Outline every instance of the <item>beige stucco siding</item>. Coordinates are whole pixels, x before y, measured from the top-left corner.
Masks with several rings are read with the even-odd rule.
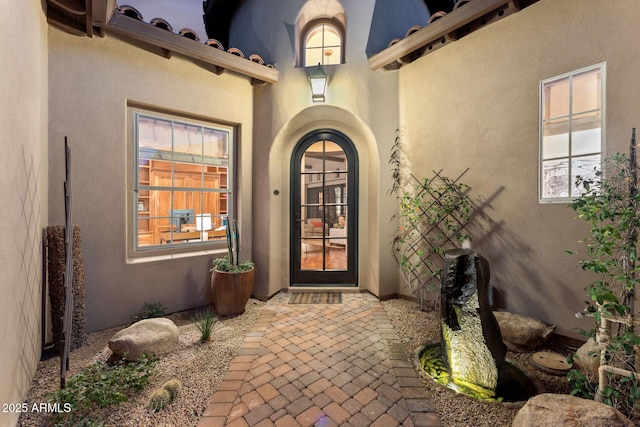
[[[41,287],[41,231],[47,219],[47,56],[47,24],[40,1],[11,0],[3,3],[3,12],[0,18],[0,51],[5,65],[0,76],[0,155],[3,162],[0,172],[0,235],[0,259],[3,265],[0,271],[0,320],[2,345],[0,349],[0,404],[21,403],[26,395],[40,355]],[[0,426],[14,426],[20,414],[8,407],[0,413]]]
[[[251,181],[253,89],[248,79],[229,72],[219,75],[178,55],[166,60],[158,50],[147,51],[144,46],[127,43],[108,33],[105,38],[74,37],[51,27],[49,31],[49,76],[52,83],[49,96],[50,120],[49,138],[50,180],[50,222],[57,225],[63,221],[62,185],[64,178],[63,142],[66,135],[72,150],[73,221],[81,226],[86,290],[87,328],[91,331],[128,322],[131,315],[140,311],[143,303],[162,302],[170,312],[209,304],[209,267],[215,254],[140,263],[128,263],[126,241],[130,232],[127,227],[127,179],[131,173],[127,105],[133,103],[155,107],[170,112],[209,119],[238,126],[237,138],[240,146],[239,206],[243,240],[243,257],[251,257]]]
[[[590,326],[589,321],[578,321],[573,314],[583,309],[584,288],[592,278],[577,268],[578,257],[569,255],[564,251],[580,249],[578,241],[586,236],[586,228],[565,204],[539,204],[538,199],[538,152],[539,84],[541,80],[606,61],[606,152],[611,154],[617,151],[626,151],[632,127],[639,126],[640,83],[633,75],[640,67],[640,59],[631,53],[640,49],[636,28],[640,13],[636,2],[580,1],[541,0],[530,7],[480,30],[401,69],[399,97],[401,126],[411,153],[411,170],[419,176],[443,168],[446,175],[456,176],[469,166],[463,181],[472,186],[471,196],[478,205],[488,203],[483,210],[484,220],[478,221],[474,233],[474,245],[491,263],[492,284],[497,290],[496,301],[500,308],[536,317],[557,325],[557,333],[576,337],[575,326]]]

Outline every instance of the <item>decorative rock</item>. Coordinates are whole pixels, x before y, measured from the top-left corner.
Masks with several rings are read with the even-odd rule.
[[[512,427],[554,427],[558,426],[569,427],[622,427],[633,426],[632,422],[616,409],[601,403],[568,395],[544,393],[531,398],[518,412],[512,423]]]
[[[547,324],[539,320],[527,316],[506,312],[499,312],[495,311],[494,315],[499,324],[503,340],[510,351],[519,352],[527,352],[535,349],[542,345],[555,330],[555,326]]]
[[[496,388],[498,380],[498,372],[505,358],[506,348],[501,339],[499,327],[491,311],[488,298],[489,266],[487,260],[469,249],[458,249],[445,252],[441,291],[441,319],[442,333],[450,375],[455,380],[461,380],[466,383],[478,386],[493,392]]]
[[[589,374],[593,378],[598,378],[598,371],[600,364],[600,345],[596,342],[594,338],[589,338],[586,343],[581,346],[575,353],[577,357],[574,359],[574,363],[579,370],[585,374]]]
[[[178,327],[169,319],[165,318],[152,318],[138,321],[132,325],[116,333],[110,340],[108,345],[111,350],[118,359],[123,358],[129,361],[138,361],[143,354],[160,355],[169,352],[178,343],[179,335]]]

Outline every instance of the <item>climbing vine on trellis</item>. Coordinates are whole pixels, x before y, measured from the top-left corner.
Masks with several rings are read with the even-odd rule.
[[[393,192],[399,193],[399,211],[396,216],[399,224],[392,243],[393,255],[400,268],[404,281],[420,300],[421,310],[425,305],[425,299],[429,298],[434,306],[437,300],[432,292],[440,289],[440,283],[445,251],[459,247],[464,240],[471,240],[465,230],[472,216],[472,205],[467,194],[470,187],[460,181],[468,169],[454,179],[444,176],[441,169],[430,178],[419,179],[412,174],[409,175],[409,184],[404,189],[400,186],[394,186]]]

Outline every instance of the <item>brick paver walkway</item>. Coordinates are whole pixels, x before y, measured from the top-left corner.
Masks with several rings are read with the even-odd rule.
[[[379,300],[370,294],[344,293],[342,304],[287,304],[291,294],[279,293],[266,304],[253,330],[245,340],[239,355],[234,359],[225,378],[213,396],[197,427],[228,426],[323,426],[440,426],[440,420],[434,412],[424,389]]]

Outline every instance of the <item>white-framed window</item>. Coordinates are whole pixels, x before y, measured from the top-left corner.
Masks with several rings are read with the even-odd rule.
[[[605,62],[542,81],[540,85],[540,139],[539,196],[540,202],[566,202],[580,196],[582,190],[575,185],[576,178],[593,176],[601,167],[604,143],[605,113],[604,109],[605,89]]]
[[[234,127],[137,109],[132,109],[133,142],[132,217],[132,245],[134,252],[140,253],[161,250],[168,251],[191,249],[200,250],[226,241],[226,229],[227,217],[232,215],[234,171]]]
[[[344,38],[343,32],[337,24],[327,20],[313,21],[308,27],[308,30],[304,33],[302,46],[303,46],[304,59],[303,66],[307,67],[320,65],[329,65],[340,64],[344,62],[343,42]]]

